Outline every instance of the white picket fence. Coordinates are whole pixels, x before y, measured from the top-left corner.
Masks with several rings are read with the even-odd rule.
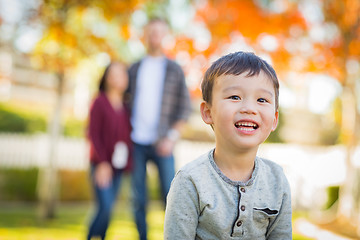
[[[7,168],[19,168],[42,167],[46,167],[50,165],[49,160],[50,140],[48,135],[34,135],[16,134],[12,133],[6,134],[0,134],[0,167]],[[54,165],[59,169],[84,170],[88,168],[89,162],[89,147],[88,143],[85,139],[77,138],[61,137],[58,143]],[[179,167],[208,150],[213,148],[214,144],[197,142],[181,141],[177,146],[175,153],[177,161],[175,166]]]
[[[319,206],[324,203],[326,196],[324,189],[328,186],[341,184],[344,180],[346,176],[345,155],[345,148],[341,145],[325,147],[315,147],[285,144],[265,144],[260,147],[259,152],[260,156],[274,161],[282,166],[291,186],[294,205],[307,208],[310,207]],[[47,135],[0,134],[0,168],[16,168],[45,167],[49,166],[49,139]],[[54,165],[59,169],[86,170],[89,164],[88,157],[89,149],[88,144],[85,139],[78,139],[61,137],[59,141]],[[193,142],[187,141],[180,141],[177,145],[174,153],[176,161],[176,167],[177,169],[214,147],[214,143]],[[358,147],[353,157],[354,166],[360,167],[360,147]]]
[[[10,133],[12,134],[0,134],[0,167],[13,168],[45,167],[49,166],[49,155],[50,145],[49,136],[45,135],[32,135],[16,134]],[[83,139],[69,138],[61,137],[59,141],[56,152],[57,152],[55,159],[55,166],[60,169],[69,169],[80,170],[88,168],[88,143]]]

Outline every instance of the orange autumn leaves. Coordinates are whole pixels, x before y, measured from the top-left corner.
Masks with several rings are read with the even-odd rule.
[[[196,57],[200,54],[208,58],[214,54],[220,54],[219,49],[230,43],[235,34],[241,35],[245,39],[246,43],[256,51],[258,50],[266,52],[261,47],[258,39],[265,35],[269,35],[276,38],[277,44],[276,50],[267,53],[272,57],[274,65],[278,68],[283,69],[288,69],[291,55],[285,48],[285,43],[287,39],[291,38],[291,29],[296,28],[305,33],[307,27],[305,20],[300,13],[296,5],[289,3],[286,7],[286,11],[280,13],[276,13],[256,4],[255,1],[249,0],[229,0],[225,1],[215,0],[210,0],[197,7],[194,22],[199,22],[204,24],[211,34],[211,40],[207,49],[200,51],[194,47],[196,40],[187,36],[182,35],[177,38],[177,43],[171,53],[174,55],[180,51],[187,51],[192,58]]]
[[[347,74],[346,64],[349,60],[360,61],[360,1],[356,0],[323,0],[323,11],[326,22],[336,30],[334,39],[326,44],[318,45],[317,50],[326,58],[324,69],[326,69],[343,84],[346,84]]]
[[[188,64],[184,66],[186,73],[191,72],[197,63],[195,60],[204,58],[210,61],[213,55],[222,55],[222,52],[226,46],[233,44],[234,39],[240,36],[250,47],[259,53],[264,52],[270,55],[276,68],[284,70],[289,68],[289,64],[292,54],[285,49],[285,44],[288,39],[292,37],[291,32],[293,28],[297,28],[301,32],[305,32],[307,27],[304,19],[295,5],[289,3],[285,11],[281,13],[276,13],[258,5],[253,0],[229,0],[225,1],[215,0],[210,0],[196,6],[196,14],[192,23],[202,25],[210,32],[211,38],[206,49],[199,50],[196,46],[197,39],[184,34],[178,36],[174,48],[169,51],[169,55],[176,56],[179,52],[183,52],[189,55],[190,60]],[[259,41],[263,36],[271,36],[276,39],[277,46],[275,50],[270,52],[263,49]],[[197,96],[201,93],[196,89],[192,89],[193,95]],[[201,63],[201,70],[204,71],[208,64]],[[235,44],[234,49],[241,50],[245,50],[238,46]]]
[[[89,58],[94,54],[105,52],[112,58],[120,59],[119,46],[130,37],[130,32],[129,26],[131,15],[142,0],[86,0],[82,1],[68,0],[46,0],[41,4],[38,14],[38,18],[44,26],[43,36],[34,49],[32,61],[36,67],[56,72],[65,72],[66,69],[75,67],[80,60]]]
[[[304,27],[304,23],[303,19],[296,9],[289,6],[288,10],[282,14],[272,13],[266,9],[261,8],[260,6],[255,4],[255,1],[249,0],[238,1],[234,0],[230,0],[226,1],[209,1],[207,5],[199,10],[197,17],[201,20],[205,21],[215,37],[216,38],[227,38],[231,32],[238,31],[245,36],[253,41],[262,33],[266,33],[275,35],[278,34],[287,34],[289,28],[295,24]]]
[[[288,71],[310,72],[325,72],[342,82],[346,77],[346,61],[350,59],[360,60],[360,0],[319,0],[320,10],[324,18],[319,27],[329,36],[329,31],[334,31],[333,36],[329,37],[322,41],[317,41],[311,38],[310,30],[317,31],[312,28],[312,23],[307,21],[299,9],[298,1],[279,1],[285,4],[284,11],[277,12],[270,10],[267,6],[256,4],[261,1],[245,0],[228,0],[224,1],[216,0],[208,0],[197,6],[194,21],[203,23],[211,34],[210,44],[205,50],[199,51],[194,46],[195,40],[185,35],[178,37],[176,46],[171,53],[175,55],[180,51],[187,51],[192,59],[200,54],[208,58],[223,46],[231,42],[234,33],[239,33],[256,52],[265,52],[270,55],[274,66],[280,73]],[[270,35],[277,40],[277,48],[273,51],[266,51],[260,47],[259,38],[265,34]],[[266,1],[270,4],[277,1]]]
[[[328,42],[308,42],[312,46],[307,50],[302,50],[298,43],[298,39],[306,38],[311,27],[298,8],[298,1],[209,0],[202,1],[190,1],[195,10],[194,17],[190,24],[200,24],[207,30],[210,36],[208,42],[200,47],[197,46],[197,39],[185,33],[179,33],[175,36],[174,43],[166,52],[172,57],[176,57],[179,53],[183,53],[189,63],[185,68],[194,67],[194,61],[201,68],[205,68],[207,63],[202,59],[210,59],[212,55],[221,54],[222,48],[231,42],[233,37],[240,35],[245,39],[246,43],[259,53],[266,53],[271,57],[273,65],[281,73],[291,70],[298,71],[325,71],[343,82],[345,71],[345,59],[349,57],[358,59],[360,55],[360,31],[359,22],[360,2],[356,0],[319,0],[323,9],[324,18],[323,27],[336,26],[336,36]],[[56,71],[75,66],[78,60],[100,52],[107,52],[111,58],[123,58],[119,50],[131,37],[131,31],[130,20],[134,11],[140,8],[147,0],[86,0],[82,1],[68,0],[45,0],[39,11],[39,18],[45,24],[44,35],[34,51],[34,61],[38,66]],[[259,42],[265,34],[276,39],[276,48],[270,51],[266,50]],[[277,7],[270,9],[270,3],[282,2],[283,11],[276,11]],[[153,5],[165,5],[167,1],[154,1]],[[297,46],[295,50],[290,44]],[[263,5],[259,5],[262,1]]]

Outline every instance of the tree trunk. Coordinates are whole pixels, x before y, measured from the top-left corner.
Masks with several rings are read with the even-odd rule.
[[[342,128],[341,132],[346,149],[346,179],[340,189],[338,211],[338,217],[341,221],[345,221],[358,228],[358,235],[360,231],[360,168],[354,164],[354,155],[357,143],[356,133],[358,130],[358,120],[356,90],[355,78],[348,76],[347,83],[343,90],[342,99]]]
[[[47,164],[39,170],[38,185],[39,209],[39,217],[43,220],[55,217],[55,211],[56,203],[58,196],[58,181],[56,161],[57,153],[58,142],[60,134],[61,128],[61,116],[63,97],[64,75],[59,73],[58,78],[58,84],[56,96],[56,100],[53,113],[52,118],[50,122],[48,131],[49,149],[49,154]]]

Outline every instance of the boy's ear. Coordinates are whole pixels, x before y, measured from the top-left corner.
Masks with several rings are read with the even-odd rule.
[[[211,110],[209,104],[207,102],[203,101],[200,106],[200,110],[201,116],[203,120],[206,124],[213,124],[213,122],[211,114]]]
[[[277,127],[278,123],[279,113],[277,110],[275,113],[274,123],[273,121],[272,131],[275,131]]]

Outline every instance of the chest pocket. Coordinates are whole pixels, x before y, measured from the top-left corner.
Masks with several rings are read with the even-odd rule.
[[[256,228],[263,232],[260,234],[263,236],[264,236],[271,221],[272,221],[278,216],[279,212],[279,211],[275,209],[263,208],[258,208],[254,207],[253,209],[253,213],[254,223],[256,226]]]

